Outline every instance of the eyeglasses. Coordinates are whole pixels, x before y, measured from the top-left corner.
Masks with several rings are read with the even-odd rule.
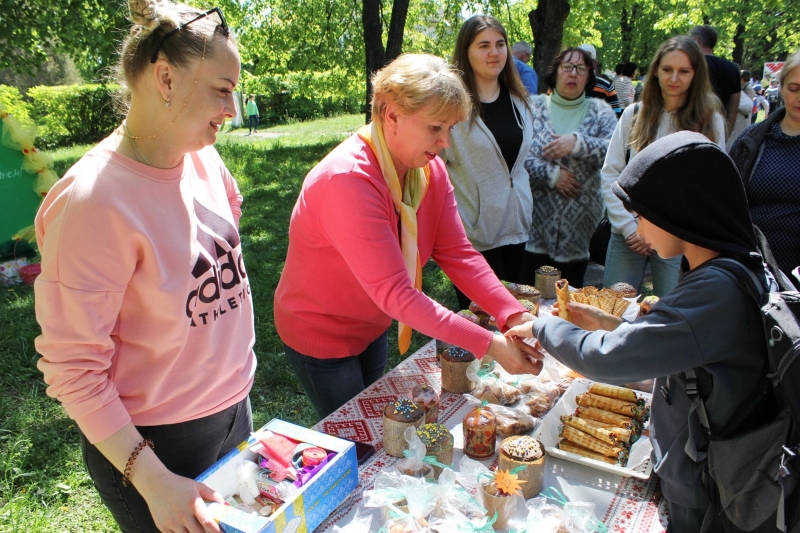
[[[561,70],[568,73],[572,72],[575,69],[577,69],[577,73],[582,76],[587,74],[589,70],[587,66],[583,65],[576,65],[572,63],[566,62],[561,62]]]
[[[156,63],[160,49],[166,39],[195,22],[216,13],[220,22],[217,27],[221,28],[223,35],[228,36],[229,32],[229,28],[220,7],[215,7],[199,15],[193,19],[172,30],[163,36],[159,42],[151,58],[150,63]]]

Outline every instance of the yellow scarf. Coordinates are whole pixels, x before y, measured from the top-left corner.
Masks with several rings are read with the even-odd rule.
[[[369,145],[376,157],[384,179],[389,189],[396,211],[400,217],[400,237],[401,249],[406,269],[415,288],[421,292],[422,286],[422,272],[417,241],[418,232],[416,212],[426,194],[429,183],[430,171],[429,164],[422,168],[410,168],[405,175],[405,188],[401,191],[400,182],[384,137],[382,128],[376,121],[364,126],[358,130],[358,135]],[[398,343],[401,355],[407,351],[411,343],[412,328],[399,321]]]

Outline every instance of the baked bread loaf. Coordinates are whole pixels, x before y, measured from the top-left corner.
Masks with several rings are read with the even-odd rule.
[[[441,375],[442,389],[454,393],[463,394],[471,391],[475,388],[476,383],[468,378],[466,373],[469,366],[476,358],[474,354],[460,347],[452,347],[441,353],[441,364],[442,370]]]
[[[619,282],[607,288],[610,290],[618,293],[621,297],[631,298],[636,297],[637,293],[636,289],[631,285],[627,283],[623,282]]]
[[[520,467],[524,467],[517,474],[519,480],[525,481],[521,487],[525,499],[531,498],[541,492],[543,481],[545,457],[544,446],[536,439],[530,436],[525,435],[506,438],[501,442],[498,469],[511,471]]]
[[[426,384],[421,384],[412,389],[411,396],[412,401],[423,408],[425,412],[426,423],[429,424],[436,422],[438,420],[439,400],[439,394],[431,387]]]
[[[417,431],[417,435],[426,447],[426,456],[434,456],[437,462],[447,465],[452,465],[453,459],[453,453],[454,437],[450,432],[443,424],[435,423],[429,423],[420,427]],[[434,476],[437,480],[443,469],[443,467],[433,466]]]
[[[390,403],[385,406],[383,414],[383,442],[386,453],[395,457],[403,457],[403,452],[406,447],[406,442],[403,434],[406,428],[413,426],[419,427],[425,423],[425,413],[424,409],[414,402],[407,398],[400,398],[399,400]]]

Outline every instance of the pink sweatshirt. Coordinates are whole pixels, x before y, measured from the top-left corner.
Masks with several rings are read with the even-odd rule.
[[[251,390],[255,368],[253,306],[237,228],[242,198],[233,179],[213,146],[185,156],[179,167],[167,170],[151,168],[111,151],[107,138],[75,164],[48,194],[36,217],[37,238],[42,257],[42,272],[35,283],[35,307],[42,334],[35,342],[49,395],[58,399],[92,444],[106,439],[132,420],[135,425],[157,425],[177,423],[214,414],[244,399]]]
[[[355,135],[337,147],[308,174],[293,212],[289,232],[290,242],[285,266],[275,294],[274,316],[277,330],[284,343],[302,354],[319,358],[339,358],[358,354],[387,329],[394,318],[429,336],[460,346],[482,357],[487,350],[492,333],[454,314],[414,288],[405,268],[399,242],[399,218],[373,152],[362,139]],[[500,283],[484,259],[469,243],[457,211],[454,193],[442,161],[438,157],[431,162],[431,183],[418,210],[418,246],[423,266],[431,256],[465,294],[495,316],[502,328],[509,315],[526,311]]]

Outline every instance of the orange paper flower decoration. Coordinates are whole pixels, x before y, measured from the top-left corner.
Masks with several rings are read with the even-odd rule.
[[[513,474],[506,470],[498,470],[495,475],[495,484],[500,492],[509,495],[517,494],[517,493],[521,494],[521,484],[527,482],[523,480],[519,480],[517,474]]]

